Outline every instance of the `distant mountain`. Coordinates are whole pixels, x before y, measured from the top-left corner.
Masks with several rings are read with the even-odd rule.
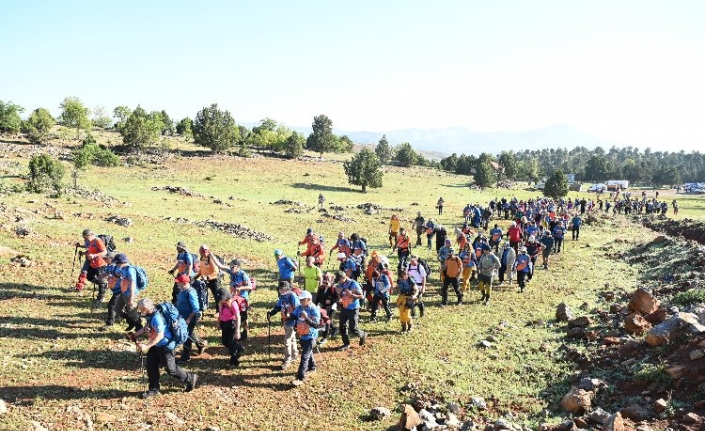
[[[341,135],[346,135],[354,142],[360,144],[376,144],[384,134],[392,145],[397,145],[403,142],[409,142],[415,149],[433,153],[440,158],[455,153],[461,153],[477,155],[483,152],[497,154],[504,150],[510,150],[539,149],[557,147],[572,149],[577,146],[582,146],[590,149],[600,146],[606,149],[616,144],[609,141],[595,137],[566,124],[560,124],[544,128],[520,132],[479,132],[463,127],[438,128],[434,129],[402,129],[385,132],[349,131],[334,129],[334,133]],[[296,131],[307,135],[311,133],[311,127],[291,127]]]

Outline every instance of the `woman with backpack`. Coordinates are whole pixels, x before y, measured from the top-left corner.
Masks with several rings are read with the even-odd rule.
[[[220,270],[218,265],[222,265],[214,254],[212,254],[208,246],[203,243],[199,248],[199,254],[200,258],[198,271],[194,278],[194,281],[202,277],[207,284],[209,289],[213,295],[215,302],[216,310],[220,302],[220,296],[221,292],[220,287]]]
[[[230,354],[229,364],[235,367],[239,367],[239,359],[244,349],[241,344],[241,321],[239,307],[231,293],[226,291],[221,294],[221,301],[219,305],[218,321],[221,332],[221,342],[228,350]]]
[[[399,280],[398,281],[399,295],[396,302],[399,312],[402,333],[411,332],[413,328],[412,311],[414,305],[417,299],[418,291],[417,285],[412,278],[410,278],[407,269],[402,269]]]

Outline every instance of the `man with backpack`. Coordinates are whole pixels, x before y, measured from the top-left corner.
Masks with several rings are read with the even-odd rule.
[[[227,267],[216,259],[215,262],[219,269],[230,275],[229,289],[231,294],[236,298],[231,302],[239,304],[240,310],[240,315],[241,341],[246,342],[248,338],[248,315],[250,300],[249,296],[253,289],[253,282],[247,273],[242,268],[242,262],[238,259],[233,259],[230,263],[230,268]]]
[[[297,266],[290,258],[286,257],[281,249],[275,249],[274,254],[276,261],[279,273],[279,282],[283,281],[287,281],[289,283],[293,283],[294,281],[296,271],[298,268]]]
[[[513,221],[511,223],[507,233],[510,245],[514,250],[516,254],[518,251],[519,244],[521,240],[523,235],[522,230],[517,224],[517,223]]]
[[[543,247],[542,254],[543,260],[542,265],[545,270],[549,270],[549,264],[550,256],[554,248],[555,243],[554,239],[551,235],[551,232],[547,229],[546,229],[540,241]]]
[[[399,312],[402,333],[407,333],[413,331],[412,311],[418,295],[418,288],[413,279],[409,277],[408,269],[403,269],[398,280],[399,295],[396,302]]]
[[[429,219],[425,226],[427,239],[427,246],[428,250],[431,250],[432,246],[432,242],[436,232],[436,226],[434,221],[431,217],[431,219]]]
[[[142,324],[137,309],[137,298],[140,291],[146,287],[146,276],[141,268],[138,275],[138,267],[131,266],[125,254],[120,253],[115,256],[112,261],[116,268],[114,272],[119,279],[119,282],[121,294],[117,299],[114,309],[122,310],[128,324],[126,331],[131,331],[133,328],[138,330],[142,328]]]
[[[76,242],[76,248],[85,248],[85,260],[80,273],[79,278],[75,286],[75,291],[83,291],[86,281],[93,283],[99,289],[95,301],[96,305],[102,303],[107,285],[105,281],[97,278],[100,272],[106,265],[104,258],[108,251],[103,241],[95,235],[95,233],[89,229],[85,229],[82,233],[84,243]]]
[[[392,214],[389,224],[388,229],[388,236],[390,247],[393,251],[397,246],[396,242],[400,231],[401,223],[399,219],[397,214]]]
[[[498,224],[495,224],[493,229],[489,230],[489,246],[494,249],[494,252],[497,253],[499,252],[499,244],[503,236],[502,228],[499,228]]]
[[[398,255],[398,266],[397,273],[401,273],[401,269],[405,268],[407,264],[407,260],[410,254],[411,248],[411,244],[410,239],[406,232],[405,228],[401,227],[399,233],[396,239],[396,243],[395,247],[397,251]]]
[[[478,268],[478,287],[482,294],[482,300],[486,306],[489,304],[491,297],[491,292],[494,272],[499,269],[501,265],[499,260],[496,255],[492,253],[492,251],[488,245],[484,244],[482,248],[482,255],[478,260],[477,266]]]
[[[582,225],[582,218],[576,213],[572,219],[571,218],[572,234],[572,238],[574,241],[579,239],[580,229]]]
[[[316,370],[316,366],[313,351],[318,335],[318,330],[321,320],[321,313],[317,306],[313,305],[311,292],[306,291],[302,291],[299,296],[300,305],[293,310],[288,318],[295,323],[296,332],[299,336],[299,340],[301,344],[301,361],[296,375],[296,379],[291,383],[295,386],[299,386],[304,383],[306,372],[311,372]]]
[[[418,212],[413,225],[413,229],[415,229],[417,237],[415,246],[419,247],[423,246],[422,245],[422,241],[421,237],[424,232],[425,219],[420,212]]]
[[[181,357],[177,360],[177,364],[182,364],[190,361],[192,348],[195,342],[198,350],[198,356],[202,353],[205,347],[204,341],[200,339],[196,331],[198,323],[202,315],[198,297],[196,291],[191,286],[190,280],[186,275],[181,275],[174,280],[180,290],[177,300],[176,307],[180,315],[185,321],[188,328],[188,338],[184,343]]]
[[[509,241],[505,242],[503,251],[500,260],[499,279],[500,283],[499,286],[504,285],[505,275],[510,286],[513,279],[514,268],[514,263],[516,259],[516,254],[515,250],[511,247]]]
[[[267,319],[269,322],[271,318],[278,313],[280,313],[285,332],[285,342],[284,359],[281,365],[282,370],[286,370],[298,355],[298,348],[295,336],[296,334],[295,321],[289,320],[290,315],[299,305],[298,295],[301,291],[297,289],[295,292],[289,281],[283,280],[278,284],[279,297],[272,310],[267,312]]]
[[[552,230],[554,241],[554,245],[553,250],[554,248],[555,253],[560,253],[561,251],[566,230],[562,221],[559,221]]]
[[[138,343],[137,348],[139,353],[147,355],[146,366],[149,383],[149,389],[142,394],[142,398],[146,399],[160,394],[160,366],[164,366],[168,374],[174,378],[186,384],[185,392],[190,392],[195,388],[198,376],[193,373],[188,373],[177,365],[174,350],[185,341],[188,332],[185,323],[174,306],[169,301],[156,306],[150,298],[144,298],[139,301],[137,305],[140,314],[146,318],[148,324],[139,331],[129,334],[131,340],[135,340],[140,336],[147,333],[148,337],[147,343]]]
[[[457,256],[451,247],[448,252],[448,256],[444,263],[444,277],[441,292],[442,304],[443,306],[447,305],[448,286],[452,285],[456,294],[458,306],[462,303],[463,296],[459,288],[458,278],[461,277],[463,265],[462,260]]]
[[[219,264],[222,265],[218,258],[212,253],[207,245],[203,244],[199,248],[199,252],[200,260],[197,274],[195,275],[194,280],[203,279],[206,283],[210,291],[213,295],[215,303],[215,308],[217,311],[220,301],[220,295],[221,291],[220,286],[220,273]]]
[[[340,323],[339,330],[343,343],[339,350],[346,351],[350,349],[350,333],[356,334],[359,338],[359,345],[362,346],[366,343],[367,334],[359,328],[359,318],[360,300],[364,298],[364,294],[361,287],[356,281],[349,279],[344,272],[338,272],[334,281],[338,284],[338,294],[341,299],[340,318]]]
[[[371,322],[377,322],[377,318],[376,316],[380,301],[381,302],[387,317],[387,322],[391,321],[392,315],[389,305],[389,301],[391,290],[391,282],[388,276],[383,273],[384,269],[384,264],[380,263],[377,268],[372,273],[373,296],[371,302]]]
[[[425,306],[423,302],[423,295],[425,292],[426,284],[430,269],[427,264],[416,255],[412,255],[410,262],[407,268],[409,278],[413,280],[418,290],[416,300],[411,311],[411,316],[415,318],[415,307],[418,306],[420,314],[420,317],[424,317],[425,310]]]
[[[197,256],[188,251],[185,242],[179,241],[176,245],[177,255],[174,267],[168,271],[170,275],[174,276],[175,278],[181,275],[187,275],[191,280],[195,277],[199,269],[199,261]],[[179,293],[179,289],[175,282],[172,288],[172,303],[176,304],[177,297]]]
[[[530,275],[532,271],[532,264],[531,257],[527,253],[527,249],[525,246],[519,247],[519,253],[514,264],[513,270],[517,272],[517,281],[522,294],[526,286],[526,281],[531,279]]]

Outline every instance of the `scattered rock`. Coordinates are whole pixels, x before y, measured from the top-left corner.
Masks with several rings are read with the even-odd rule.
[[[664,309],[659,309],[649,314],[645,316],[643,318],[653,325],[657,325],[665,321],[668,317],[668,312]]]
[[[664,243],[670,240],[670,239],[668,236],[664,235],[658,235],[652,242],[656,244],[659,244]]]
[[[211,425],[212,426],[208,426],[203,430],[206,431],[219,431],[221,430],[219,426]]]
[[[32,266],[32,262],[29,258],[28,256],[22,255],[18,255],[11,259],[10,261],[13,265],[23,267],[30,267]]]
[[[541,344],[539,347],[539,351],[544,352],[546,352],[550,350],[551,348],[551,344],[545,341],[541,343]]]
[[[593,393],[574,386],[566,394],[561,401],[561,404],[565,410],[571,413],[581,413],[590,409]]]
[[[606,423],[610,418],[610,414],[606,411],[599,407],[592,410],[588,416],[588,420],[594,423],[602,425]]]
[[[131,237],[122,238],[124,239],[122,240],[126,243],[131,243],[133,242],[133,238]]]
[[[0,416],[6,414],[7,412],[7,407],[6,402],[2,399],[0,399]]]
[[[447,406],[446,405],[448,411],[456,415],[459,415],[461,411],[460,405],[454,402],[450,402],[452,403],[448,403]]]
[[[622,311],[623,307],[621,304],[615,303],[610,305],[610,310],[609,308],[610,313],[615,314],[619,313]]]
[[[167,411],[163,414],[166,419],[175,424],[180,425],[184,424],[186,422],[185,421],[179,418],[179,417],[172,413]]]
[[[683,422],[688,423],[697,423],[701,421],[701,417],[698,414],[692,412],[685,414],[683,417]]]
[[[32,424],[34,428],[34,431],[50,431],[45,427],[40,423],[41,422],[36,421],[31,421]]]
[[[653,407],[656,413],[659,414],[666,410],[668,406],[669,405],[667,401],[661,398],[661,399],[656,400],[653,405]]]
[[[398,426],[399,429],[405,431],[413,431],[420,425],[424,423],[411,405],[404,405],[404,410],[401,416]]]
[[[170,193],[174,193],[179,194],[184,196],[195,197],[204,197],[201,194],[194,192],[187,188],[175,186],[165,186],[161,187],[155,186],[150,190],[155,191],[166,191]]]
[[[652,293],[643,288],[639,288],[633,293],[629,303],[628,304],[628,310],[631,312],[636,311],[644,315],[652,313],[658,309],[659,302],[652,294]]]
[[[642,335],[650,330],[652,326],[642,315],[637,312],[634,312],[626,317],[624,324],[624,329],[628,332],[632,334],[638,335]]]
[[[370,412],[370,416],[373,420],[377,420],[377,421],[386,419],[386,418],[391,416],[391,411],[385,407],[381,407],[377,406],[379,407],[374,407]]]
[[[243,225],[231,223],[221,222],[210,220],[201,221],[193,222],[193,224],[202,227],[207,227],[230,234],[231,236],[243,239],[252,239],[259,242],[270,241],[274,240],[271,236],[265,233],[253,230]]]
[[[704,357],[705,357],[705,353],[704,351],[700,349],[695,349],[697,350],[692,350],[689,355],[690,359],[692,361],[700,359]]]
[[[658,346],[667,344],[673,338],[687,331],[694,334],[705,332],[705,326],[701,325],[696,315],[689,313],[679,312],[667,320],[651,329],[646,336],[646,342],[652,346]]]
[[[556,320],[561,321],[569,321],[573,319],[574,319],[574,315],[572,311],[569,306],[564,303],[562,303],[557,306],[556,315]]]
[[[600,379],[594,378],[584,378],[579,381],[578,388],[591,392],[596,392],[601,389],[606,389],[608,386],[606,382]]]
[[[116,417],[114,415],[107,413],[103,412],[96,414],[95,421],[98,422],[106,423],[108,422],[112,422],[116,421]]]
[[[639,422],[648,420],[654,417],[654,414],[647,409],[637,404],[632,404],[627,407],[620,410],[622,417],[630,419],[635,422]]]
[[[601,431],[625,431],[624,421],[620,413],[618,411],[615,415],[610,415],[608,419],[604,424]]]
[[[471,402],[471,406],[480,410],[485,410],[487,409],[487,405],[485,401],[482,397],[472,397]]]
[[[23,226],[19,226],[15,228],[15,235],[21,238],[24,238],[32,235],[32,231],[28,228]]]
[[[463,423],[460,428],[460,431],[471,431],[475,429],[476,425],[472,420],[468,420],[464,422]]]
[[[451,429],[457,429],[461,427],[461,423],[457,417],[454,413],[451,412],[447,414],[447,417],[444,424],[445,426]]]
[[[485,339],[490,342],[494,343],[498,342],[498,339],[493,335],[488,335]]]
[[[497,419],[494,423],[494,429],[497,430],[511,430],[512,428],[511,424],[507,421],[503,419]]]
[[[332,214],[326,213],[322,215],[324,216],[323,217],[331,218],[335,220],[347,223],[357,223],[357,221],[351,218],[338,214]]]
[[[568,330],[566,336],[569,338],[576,338],[580,339],[585,337],[585,329],[581,327],[573,327]]]
[[[568,324],[570,328],[577,327],[586,327],[590,325],[592,323],[589,317],[585,316],[580,317],[569,320]]]
[[[131,219],[126,217],[121,217],[116,215],[112,215],[105,219],[106,222],[113,223],[117,224],[123,227],[130,227],[133,223]]]
[[[480,346],[486,348],[490,348],[494,345],[492,343],[486,340],[482,340],[481,342],[480,340]]]
[[[573,419],[574,424],[578,427],[582,429],[583,428],[589,428],[589,426],[588,422],[584,419],[580,417],[577,417]]]

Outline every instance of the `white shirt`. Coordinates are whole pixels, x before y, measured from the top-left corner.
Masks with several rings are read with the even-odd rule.
[[[414,266],[410,264],[406,267],[410,278],[414,280],[415,283],[421,286],[423,280],[427,275],[425,269],[422,265]]]

